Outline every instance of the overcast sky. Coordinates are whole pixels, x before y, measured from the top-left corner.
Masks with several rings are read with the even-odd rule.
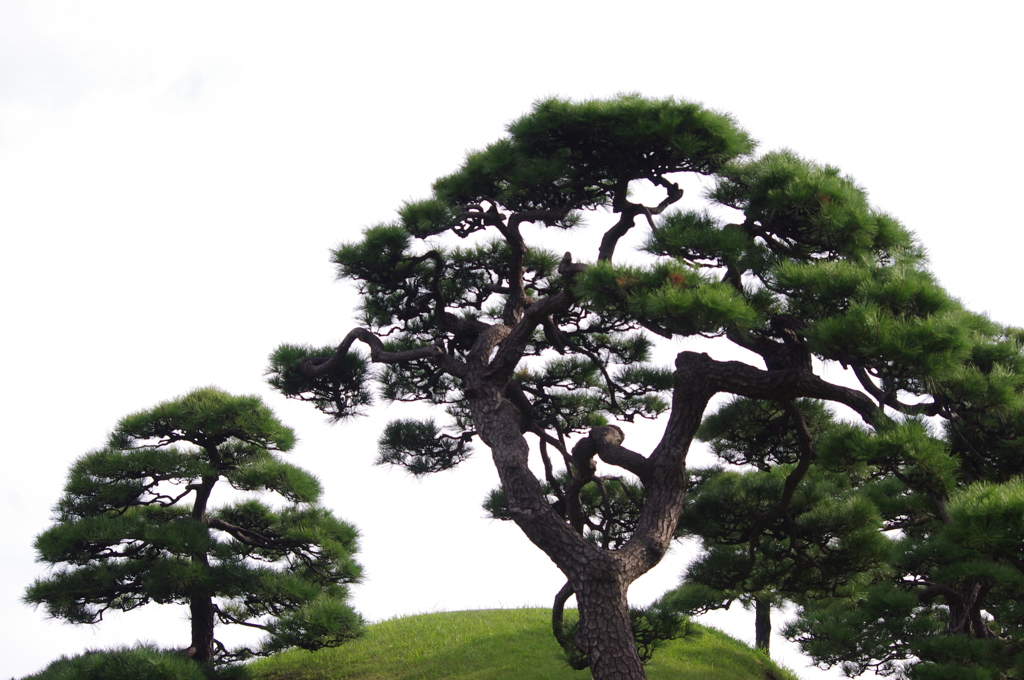
[[[511,526],[483,520],[479,502],[497,481],[485,451],[453,473],[422,481],[371,465],[384,414],[331,428],[316,411],[273,395],[262,380],[267,356],[280,342],[334,343],[350,329],[354,295],[334,280],[327,250],[368,225],[391,219],[402,200],[427,196],[432,180],[457,168],[466,151],[491,143],[538,99],[554,95],[583,99],[631,91],[690,99],[732,114],[768,150],[784,146],[850,174],[869,190],[873,203],[901,219],[926,244],[939,279],[969,306],[1007,324],[1024,324],[1019,302],[1022,168],[1020,7],[983,0],[966,5],[914,2],[636,2],[474,2],[48,2],[0,1],[0,224],[2,228],[2,353],[7,365],[1,413],[8,463],[1,481],[0,598],[3,677],[26,675],[60,655],[147,638],[169,646],[188,641],[183,610],[132,612],[91,628],[62,625],[19,603],[23,589],[44,570],[33,561],[32,538],[47,526],[70,462],[98,445],[121,416],[210,383],[234,393],[259,393],[302,438],[291,459],[323,479],[330,508],[360,527],[367,582],[355,589],[355,605],[371,620],[438,610],[546,605],[563,581],[549,561]],[[630,591],[643,604],[675,584],[687,551],[680,549]],[[734,635],[752,640],[753,625],[736,617],[721,619]],[[823,677],[796,657],[785,660],[806,679]]]

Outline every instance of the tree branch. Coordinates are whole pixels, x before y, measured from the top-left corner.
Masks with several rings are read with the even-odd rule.
[[[676,184],[660,176],[647,179],[658,185],[664,187],[669,195],[654,208],[632,203],[625,199],[625,193],[628,188],[628,182],[625,182],[625,188],[618,188],[614,207],[621,215],[619,221],[604,234],[600,245],[598,259],[610,261],[619,240],[631,229],[635,226],[635,217],[641,214],[645,215],[651,227],[654,228],[653,216],[661,214],[665,209],[682,198],[685,193]]]
[[[624,433],[620,428],[614,425],[591,428],[588,438],[598,457],[604,462],[624,469],[636,476],[645,487],[649,482],[652,471],[650,461],[643,455],[622,446],[621,443],[624,439]]]
[[[284,547],[283,543],[273,537],[254,530],[247,529],[232,524],[218,518],[204,517],[202,521],[208,526],[212,528],[224,531],[240,542],[251,547],[269,549],[278,549]]]
[[[851,364],[852,370],[860,383],[869,394],[877,400],[880,406],[888,406],[901,413],[912,415],[934,416],[940,413],[941,407],[936,401],[919,404],[906,404],[898,400],[893,392],[880,389],[871,379],[866,369],[862,365]]]
[[[518,323],[507,332],[506,336],[499,341],[501,345],[489,363],[487,373],[488,378],[511,376],[522,357],[523,352],[535,329],[543,323],[545,319],[555,313],[569,308],[576,299],[572,289],[572,282],[576,275],[586,269],[586,265],[573,263],[571,253],[566,252],[558,268],[559,274],[563,276],[564,284],[563,290],[551,296],[535,302],[527,307]],[[479,353],[474,345],[474,352]]]
[[[706,354],[682,352],[676,358],[677,372],[693,381],[701,381],[712,393],[727,392],[751,398],[781,400],[807,397],[842,403],[858,413],[867,424],[877,426],[886,418],[882,410],[870,397],[859,391],[830,383],[809,371],[797,370],[763,370],[738,361],[716,361]]]
[[[451,359],[439,345],[433,345],[395,352],[386,350],[381,339],[368,329],[356,327],[349,332],[330,358],[324,359],[320,357],[305,359],[300,368],[304,374],[310,377],[316,377],[327,373],[341,361],[356,340],[362,341],[370,348],[371,360],[376,363],[402,363],[419,359],[430,359],[442,364],[442,368],[448,372],[458,376],[463,374],[465,370],[461,363]]]

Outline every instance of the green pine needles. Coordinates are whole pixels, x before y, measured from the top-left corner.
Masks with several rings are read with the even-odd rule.
[[[97,623],[110,610],[129,611],[150,603],[175,603],[189,606],[192,634],[188,655],[200,663],[227,663],[296,646],[311,650],[334,646],[359,634],[363,622],[348,604],[348,585],[359,581],[361,569],[353,558],[358,532],[318,504],[322,489],[315,476],[278,458],[295,445],[295,435],[256,396],[232,396],[215,388],[204,388],[123,418],[110,436],[106,447],[83,456],[71,467],[64,493],[55,507],[56,524],[36,538],[37,558],[56,569],[27,588],[25,602],[43,606],[49,615],[74,623]],[[214,637],[214,624],[238,624],[258,628],[267,634],[259,645],[228,649]],[[214,507],[211,497],[228,487],[257,495],[228,494],[234,501]],[[279,498],[272,506],[261,498],[269,493]]]

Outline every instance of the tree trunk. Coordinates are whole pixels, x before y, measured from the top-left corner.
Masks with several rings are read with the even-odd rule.
[[[567,577],[575,590],[580,614],[580,627],[576,642],[588,659],[594,680],[644,680],[645,676],[635,645],[626,598],[627,586],[647,569],[626,569],[629,560],[596,546],[574,531],[551,507],[538,481],[528,467],[529,447],[519,428],[519,413],[493,386],[482,385],[469,392],[478,398],[470,400],[475,424],[482,439],[490,449],[508,501],[508,509],[514,520],[532,542],[546,552]]]
[[[755,613],[755,647],[769,654],[771,631],[772,633],[771,616],[771,606],[770,601],[763,598],[754,597]]]
[[[681,352],[676,359],[672,407],[663,437],[649,457],[626,455],[644,484],[646,499],[636,529],[626,545],[612,552],[588,542],[551,508],[539,481],[529,469],[530,448],[522,433],[523,414],[504,395],[511,372],[487,363],[487,359],[509,334],[508,328],[496,327],[480,335],[468,357],[464,379],[474,425],[491,452],[506,497],[509,514],[529,539],[549,556],[568,578],[575,590],[581,619],[577,644],[588,657],[595,680],[642,680],[644,676],[629,618],[626,591],[630,583],[658,563],[668,548],[685,501],[686,455],[711,396],[721,391],[754,398],[792,398],[803,396],[833,400],[850,406],[869,419],[877,413],[877,406],[862,393],[826,383],[809,371],[780,370],[766,371],[736,362],[719,362],[704,354]],[[503,364],[514,368],[515,362],[504,358]]]
[[[645,674],[636,646],[628,609],[626,593],[628,585],[618,574],[589,574],[578,585],[576,594],[580,618],[577,644],[586,654],[594,680],[645,680]]]
[[[189,656],[198,663],[212,665],[214,658],[214,640],[215,612],[211,593],[204,589],[190,595],[191,645],[189,649]],[[192,511],[192,518],[202,524],[211,492],[218,479],[217,475],[203,476],[201,483],[196,490],[196,496]],[[203,565],[201,571],[205,577],[209,569],[209,558],[205,551],[195,551],[190,558],[193,564]],[[212,461],[219,461],[219,453],[215,447],[205,447]],[[208,531],[204,523],[204,529]]]
[[[212,665],[214,657],[214,608],[211,596],[196,595],[190,600],[191,638],[191,646],[189,650],[189,655],[195,662]]]

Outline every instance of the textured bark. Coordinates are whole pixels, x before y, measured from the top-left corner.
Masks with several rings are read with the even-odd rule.
[[[522,414],[504,395],[508,378],[485,361],[494,348],[510,336],[508,329],[496,328],[478,339],[465,375],[474,424],[484,443],[489,447],[501,481],[510,515],[533,543],[543,550],[565,574],[576,593],[581,622],[576,644],[587,657],[594,679],[645,678],[630,624],[626,592],[632,582],[660,562],[670,544],[686,498],[686,455],[711,397],[720,391],[756,397],[787,398],[813,396],[845,402],[866,415],[875,415],[877,407],[859,393],[827,383],[806,370],[763,370],[736,362],[718,362],[705,355],[683,352],[678,356],[672,407],[663,437],[648,459],[621,448],[622,434],[618,428],[595,428],[578,454],[589,463],[594,454],[623,461],[643,475],[647,499],[632,538],[617,551],[605,550],[591,543],[554,511],[543,493],[540,482],[528,468],[529,446],[521,430]]]
[[[584,650],[590,665],[592,675],[595,680],[644,680],[645,674],[637,651],[629,615],[626,593],[629,583],[621,576],[621,569],[615,567],[603,568],[595,565],[578,586],[576,595],[580,614],[580,624],[577,636],[577,646]]]
[[[587,657],[595,680],[642,679],[646,677],[636,648],[628,611],[627,592],[630,583],[661,561],[671,541],[685,498],[685,455],[707,403],[706,390],[685,390],[678,398],[663,441],[665,453],[650,468],[648,496],[637,532],[619,551],[607,551],[586,540],[552,509],[542,490],[541,484],[528,468],[529,446],[520,429],[521,414],[503,394],[503,389],[484,376],[485,371],[470,369],[466,377],[474,424],[483,442],[490,448],[512,518],[534,544],[545,551],[566,576],[575,590],[581,621],[576,644]],[[616,451],[623,438],[616,428],[596,428],[592,434],[595,450]]]
[[[755,612],[755,647],[768,653],[770,648],[770,639],[772,630],[771,619],[771,607],[770,602],[762,598],[754,598]]]
[[[590,543],[572,529],[551,507],[544,495],[540,483],[527,467],[529,447],[519,428],[519,414],[511,402],[503,398],[497,388],[471,379],[471,404],[474,422],[483,441],[490,448],[505,494],[509,513],[531,541],[545,552],[565,574],[575,590],[580,614],[580,627],[576,642],[589,661],[593,677],[597,680],[644,680],[644,671],[635,647],[625,592],[639,570],[624,555],[612,553]]]
[[[191,637],[191,646],[189,650],[189,656],[196,662],[212,665],[214,657],[214,608],[212,600],[209,596],[195,595],[190,601]]]
[[[958,634],[981,639],[995,637],[996,633],[986,623],[982,615],[983,603],[992,588],[976,583],[969,583],[956,588],[940,584],[934,584],[920,593],[919,598],[924,602],[941,595],[948,610],[947,633]]]

